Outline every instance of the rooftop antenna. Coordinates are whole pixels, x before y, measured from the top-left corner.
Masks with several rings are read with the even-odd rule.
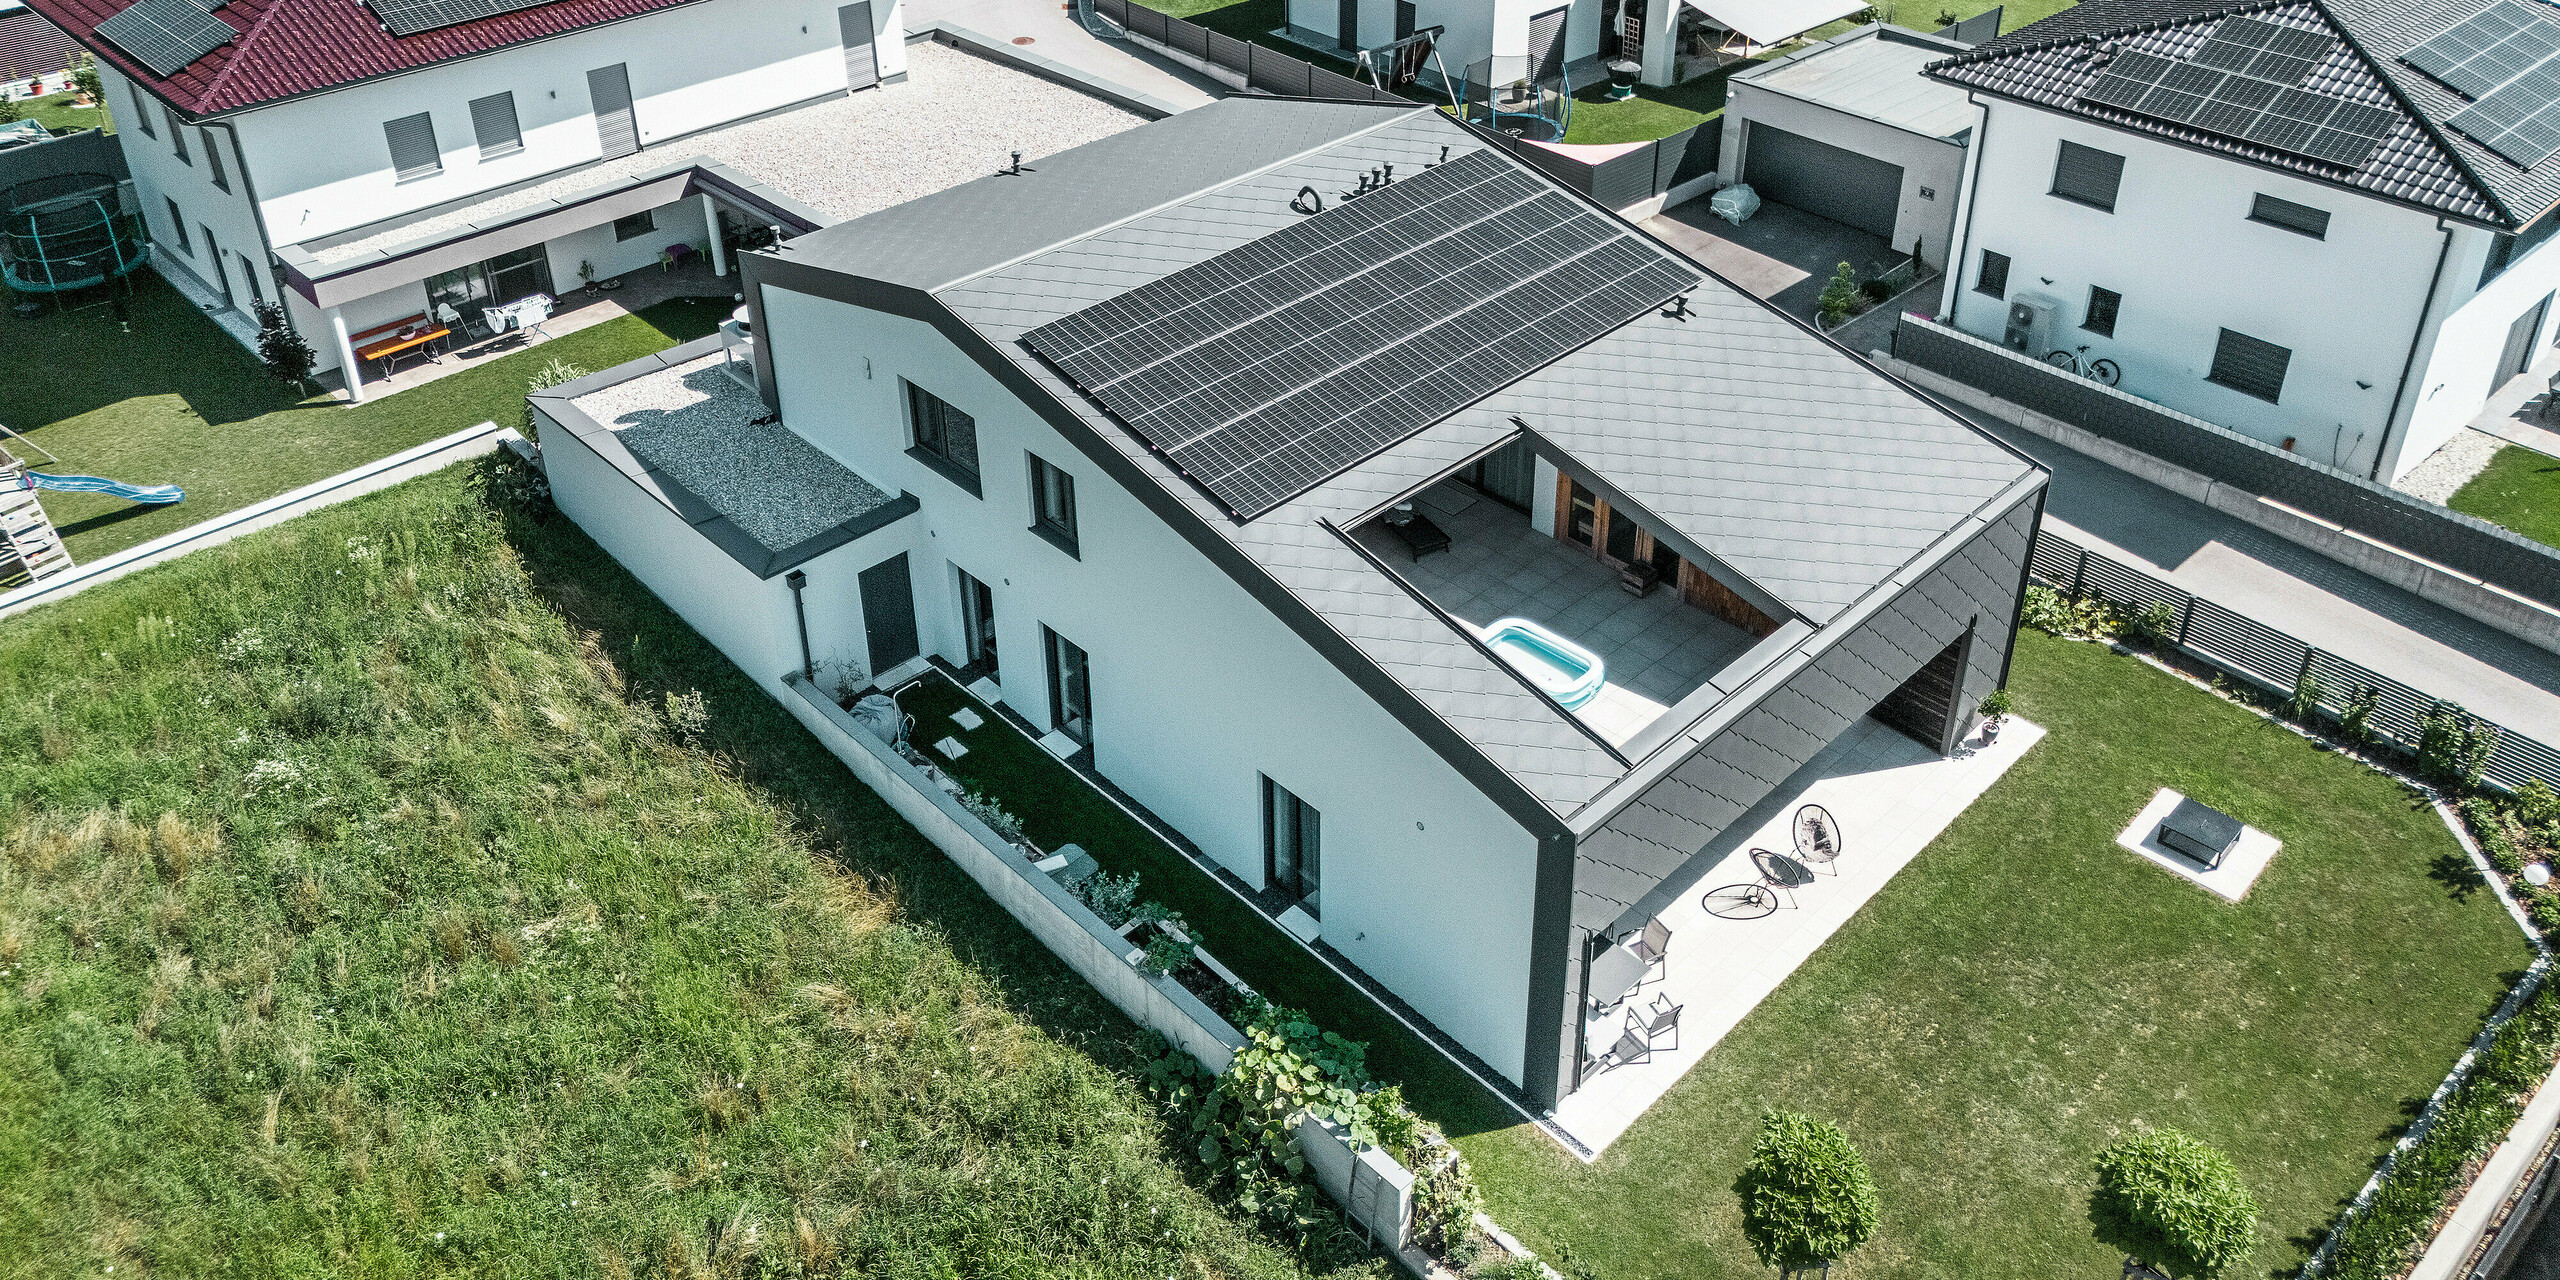
[[[1692,314],[1689,309],[1689,299],[1686,293],[1675,295],[1668,307],[1663,313],[1666,317],[1684,321]]]
[[[999,176],[1017,176],[1025,171],[1022,164],[1022,154],[1018,149],[1010,153],[1011,161],[1009,167],[999,171]]]

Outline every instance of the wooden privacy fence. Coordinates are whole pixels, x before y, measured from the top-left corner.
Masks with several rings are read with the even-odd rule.
[[[2069,595],[2094,597],[2139,610],[2165,606],[2172,619],[2165,641],[2183,653],[2286,697],[2292,694],[2307,674],[2320,682],[2322,711],[2335,718],[2349,699],[2370,688],[2377,695],[2368,725],[2402,750],[2413,752],[2419,740],[2420,716],[2442,700],[2169,584],[2062,536],[2040,528],[2031,551],[2031,574],[2035,579]],[[2497,743],[2482,773],[2485,780],[2509,792],[2531,780],[2560,788],[2560,751],[2482,717],[2498,731]]]

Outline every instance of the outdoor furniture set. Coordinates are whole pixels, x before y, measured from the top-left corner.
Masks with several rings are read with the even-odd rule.
[[[1781,889],[1791,896],[1793,891],[1813,882],[1816,868],[1834,865],[1844,845],[1837,821],[1820,804],[1806,804],[1797,811],[1792,823],[1796,852],[1791,856],[1760,848],[1749,849],[1747,856],[1757,879],[1718,886],[1704,894],[1703,905],[1712,914],[1727,918],[1754,918],[1772,913],[1781,905]]]
[[[421,357],[431,362],[439,361],[441,355],[434,345],[452,333],[445,324],[432,321],[426,313],[420,313],[357,333],[350,341],[357,359],[376,362],[385,374],[395,371],[401,358]]]
[[[1649,1005],[1634,1008],[1634,998],[1641,986],[1667,961],[1671,932],[1658,917],[1608,946],[1594,958],[1590,970],[1592,1001],[1586,1017],[1586,1045],[1597,1045],[1609,1039],[1611,1022],[1618,1022],[1618,1033],[1611,1047],[1586,1061],[1586,1075],[1594,1075],[1622,1066],[1648,1060],[1661,1036],[1668,1034],[1677,1048],[1677,1028],[1683,1006],[1672,1001],[1667,993],[1658,995]],[[1604,998],[1599,993],[1613,991],[1620,994]]]

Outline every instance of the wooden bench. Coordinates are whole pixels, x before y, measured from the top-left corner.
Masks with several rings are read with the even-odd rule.
[[[397,361],[404,356],[422,356],[432,362],[439,358],[432,344],[451,335],[451,330],[441,324],[431,322],[428,315],[423,312],[351,335],[349,341],[358,360],[377,362],[386,376],[396,370]]]

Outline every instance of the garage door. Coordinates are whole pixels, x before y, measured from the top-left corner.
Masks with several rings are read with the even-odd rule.
[[[1891,239],[1894,233],[1903,175],[1901,167],[1755,121],[1747,126],[1744,180],[1765,200],[1772,200]]]

